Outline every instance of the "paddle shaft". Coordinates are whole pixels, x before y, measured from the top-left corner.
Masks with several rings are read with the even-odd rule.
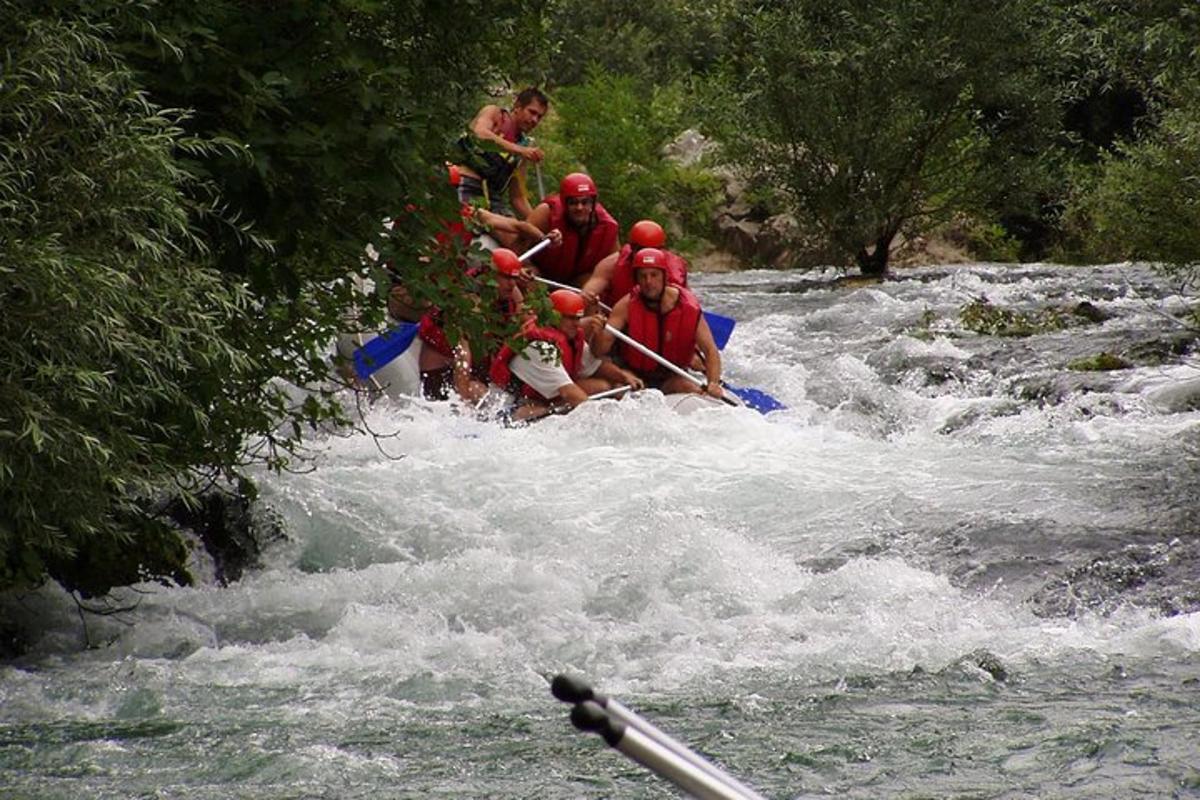
[[[539,201],[544,200],[545,195],[542,170],[540,161],[535,161],[534,166],[536,178],[539,197]],[[536,146],[533,137],[529,137],[528,140],[530,146]]]
[[[535,280],[549,286],[558,289],[565,289],[574,292],[581,295],[584,289],[567,284],[562,283],[539,276],[535,276]],[[598,306],[605,312],[611,312],[612,308],[602,302],[597,301]]]
[[[705,381],[669,362],[658,354],[609,325],[605,324],[606,329],[617,338],[679,375],[690,380],[702,388],[706,385]],[[558,289],[566,289],[582,294],[582,289],[538,276],[534,280]],[[611,312],[612,308],[602,303],[598,303],[601,309],[607,312]],[[728,404],[736,406],[738,404],[723,395],[722,400]]]
[[[599,392],[588,396],[588,400],[606,399],[632,390],[632,387],[628,385],[622,385],[611,389]]]
[[[518,258],[519,261],[524,262],[542,250],[551,245],[551,240],[547,237],[538,242],[523,253]]]
[[[606,323],[605,330],[618,339],[676,374],[689,380],[702,389],[707,386],[706,381],[683,369],[610,325]],[[738,404],[726,397],[722,391],[721,400],[730,406],[737,406]]]
[[[714,338],[717,344],[718,349],[723,349],[724,341],[716,338],[717,323],[720,323],[720,327],[727,327],[732,331],[733,320],[709,311],[704,311],[703,313],[714,333]],[[558,289],[566,289],[580,294],[584,291],[581,288],[547,279],[536,275],[535,280]],[[605,312],[611,312],[612,308],[602,302],[597,301],[598,306]],[[729,334],[726,333],[726,340]]]

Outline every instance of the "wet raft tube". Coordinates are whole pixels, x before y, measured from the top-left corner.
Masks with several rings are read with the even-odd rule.
[[[370,388],[381,392],[392,399],[419,397],[421,385],[419,363],[422,342],[417,338],[402,354],[373,372],[368,381]],[[709,396],[698,394],[676,394],[663,397],[664,404],[678,414],[687,414],[706,409],[726,407],[724,403]],[[354,352],[378,336],[373,333],[342,334],[338,340],[338,354],[352,361]]]
[[[400,354],[372,372],[366,383],[369,388],[381,392],[392,399],[399,399],[403,397],[420,397],[421,381],[419,365],[422,343],[418,337]],[[340,334],[337,344],[338,355],[352,363],[355,352],[368,343],[378,338],[379,334],[375,333]]]

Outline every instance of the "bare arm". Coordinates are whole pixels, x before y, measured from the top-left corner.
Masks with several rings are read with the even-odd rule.
[[[587,400],[588,396],[584,389],[576,383],[572,382],[559,388],[558,400],[564,401],[574,408]]]
[[[589,303],[596,302],[601,294],[606,290],[612,279],[619,254],[615,251],[598,261],[587,281],[583,284],[582,291],[585,298]]]
[[[526,221],[536,226],[543,232],[549,232],[551,219],[551,210],[548,203],[543,202],[536,206],[526,218]]]
[[[701,354],[705,364],[706,384],[705,391],[714,397],[723,398],[723,393],[720,383],[722,366],[720,352],[717,347],[711,331],[705,318],[701,315],[696,334],[697,347]]]
[[[532,242],[538,242],[548,234],[541,228],[529,221],[514,218],[481,208],[477,208],[474,213],[477,220],[493,230],[516,234]],[[557,242],[561,242],[561,234],[556,231],[550,231],[548,235]]]
[[[473,135],[482,140],[493,142],[506,151],[525,158],[531,158],[535,148],[529,148],[507,140],[500,133],[503,126],[503,111],[498,105],[490,104],[485,106],[478,112],[471,125],[471,131]]]
[[[597,369],[594,375],[617,385],[625,384],[637,391],[645,388],[644,381],[634,373],[621,368],[609,359],[605,358]]]
[[[471,373],[472,357],[468,343],[463,339],[455,349],[452,374],[452,378],[455,391],[467,402],[476,403],[486,394],[487,389],[485,385],[474,379]]]
[[[629,297],[625,297],[618,302],[609,315],[608,324],[618,330],[624,330],[628,319]],[[596,336],[593,351],[597,357],[602,357],[608,354],[611,350],[616,338],[606,330],[600,330]],[[711,331],[709,337],[711,341]]]

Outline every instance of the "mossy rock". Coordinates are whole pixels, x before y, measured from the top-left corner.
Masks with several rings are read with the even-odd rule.
[[[1071,362],[1066,366],[1069,370],[1082,372],[1089,371],[1111,371],[1131,368],[1133,364],[1121,357],[1107,352],[1103,351],[1096,355]]]
[[[1035,313],[1023,313],[993,305],[985,298],[980,298],[960,308],[959,318],[963,327],[976,333],[987,335],[1022,338],[1063,329],[1067,326],[1067,317],[1061,310],[1053,308],[1044,309]]]
[[[1108,320],[1112,316],[1089,301],[1082,301],[1071,309],[1071,313],[1074,317],[1094,323],[1098,324]]]

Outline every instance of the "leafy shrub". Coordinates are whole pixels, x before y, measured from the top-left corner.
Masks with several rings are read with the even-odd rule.
[[[1049,308],[1033,313],[1025,313],[993,305],[985,298],[980,298],[960,308],[959,319],[964,328],[980,334],[1008,337],[1026,337],[1062,329],[1068,325],[1068,316],[1059,309]]]
[[[577,169],[588,172],[598,184],[601,202],[618,219],[624,233],[636,219],[653,218],[665,223],[669,217],[676,220],[686,235],[707,235],[720,186],[716,177],[698,167],[682,167],[664,157],[663,148],[679,132],[687,111],[682,89],[679,85],[647,89],[632,77],[593,69],[583,84],[561,88],[555,96],[554,109],[543,137],[547,144],[548,160],[555,165],[553,183],[546,186],[547,193],[556,189],[559,177]]]
[[[1086,236],[1087,255],[1106,260],[1125,259],[1148,260],[1161,263],[1165,269],[1195,279],[1200,273],[1200,111],[1195,100],[1200,98],[1200,87],[1194,88],[1190,96],[1194,99],[1167,113],[1161,126],[1142,141],[1123,144],[1105,158],[1097,172],[1083,174],[1068,214],[1071,225]]]
[[[136,556],[119,556],[121,547],[141,538],[158,574],[179,577],[185,552],[169,532],[130,528],[129,518],[139,516],[138,502],[188,476],[193,468],[233,466],[241,450],[243,435],[260,425],[273,396],[261,390],[248,398],[241,381],[261,365],[231,343],[231,332],[249,323],[250,300],[242,289],[225,284],[189,227],[193,207],[184,190],[201,191],[197,180],[176,161],[177,151],[200,153],[205,146],[182,135],[178,116],[156,108],[133,88],[131,74],[100,37],[104,31],[88,24],[14,16],[7,21],[8,71],[0,87],[0,284],[0,528],[0,587],[37,583],[48,570],[56,576],[79,575],[74,565],[96,552],[106,565],[124,560],[127,574],[138,575]],[[106,578],[98,573],[67,582],[101,592]],[[248,399],[258,404],[241,410],[237,404]]]
[[[947,240],[965,249],[972,257],[982,261],[1003,262],[1018,262],[1021,244],[1005,230],[1000,223],[986,220],[974,215],[959,213],[939,231]]]

